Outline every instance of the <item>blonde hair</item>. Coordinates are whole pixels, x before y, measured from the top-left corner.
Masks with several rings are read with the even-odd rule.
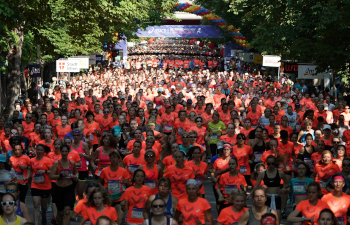
[[[228,201],[229,199],[230,204],[231,203],[234,201],[235,197],[240,196],[242,196],[245,200],[247,196],[245,191],[240,189],[235,189],[237,190],[233,190],[230,195]]]

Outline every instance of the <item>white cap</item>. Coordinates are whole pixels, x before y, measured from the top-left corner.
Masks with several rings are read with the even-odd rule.
[[[331,130],[331,126],[327,124],[328,125],[324,125],[323,130],[328,129],[329,129]]]

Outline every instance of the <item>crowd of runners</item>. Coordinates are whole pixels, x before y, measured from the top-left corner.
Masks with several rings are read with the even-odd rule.
[[[344,97],[334,105],[329,89],[310,91],[300,81],[292,82],[286,75],[278,78],[261,73],[259,67],[232,59],[229,65],[230,71],[223,71],[222,59],[214,52],[205,55],[171,50],[172,46],[183,45],[182,51],[192,48],[187,41],[175,41],[157,40],[151,49],[160,50],[143,54],[134,49],[132,58],[128,61],[108,64],[97,69],[70,77],[70,81],[66,81],[67,74],[61,74],[46,87],[32,83],[22,104],[15,102],[15,111],[11,114],[6,108],[0,120],[1,147],[0,170],[1,224],[24,224],[32,221],[35,225],[48,223],[68,225],[72,220],[81,224],[174,225],[181,224],[186,225],[215,224],[222,225],[235,224],[264,225],[281,224],[282,218],[293,224],[347,224],[350,204],[350,160],[349,156],[350,150],[350,93],[340,87],[335,91]],[[203,182],[211,182],[216,201],[216,208],[211,208]],[[25,201],[28,192],[32,197],[34,212],[31,216]],[[53,213],[53,220],[47,221],[47,213]],[[286,211],[288,205],[293,205],[293,211]],[[218,212],[219,217],[213,218],[213,210]],[[248,200],[253,202],[252,207],[246,206]]]

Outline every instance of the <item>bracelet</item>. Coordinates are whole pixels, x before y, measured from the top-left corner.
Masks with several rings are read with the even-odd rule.
[[[46,173],[48,173],[46,169],[45,172]]]

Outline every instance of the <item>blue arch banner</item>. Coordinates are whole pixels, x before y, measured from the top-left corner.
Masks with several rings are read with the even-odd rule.
[[[136,34],[139,37],[171,37],[194,38],[218,38],[222,37],[221,33],[221,29],[217,27],[208,25],[165,25],[161,26],[150,26],[145,29],[147,30],[143,30],[139,29]]]

